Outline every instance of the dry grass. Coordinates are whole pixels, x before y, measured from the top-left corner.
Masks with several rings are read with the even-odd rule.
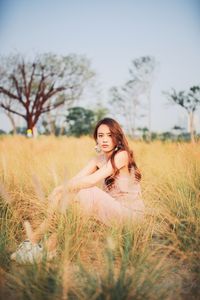
[[[54,214],[49,230],[57,233],[59,238],[58,255],[56,259],[50,263],[44,260],[40,265],[20,266],[10,261],[9,256],[19,242],[25,238],[24,221],[29,219],[34,229],[46,215],[47,203],[47,197],[53,188],[74,175],[94,154],[94,143],[91,138],[85,137],[80,139],[68,138],[40,137],[36,140],[19,137],[3,137],[0,141],[0,191],[1,195],[0,204],[1,231],[0,244],[1,255],[0,260],[0,298],[15,299],[142,299],[197,299],[200,285],[200,177],[200,145],[166,143],[156,142],[149,144],[129,141],[143,175],[142,187],[144,200],[147,208],[147,216],[142,224],[126,224],[122,227],[116,226],[109,228],[97,222],[93,219],[82,215],[77,207],[72,206],[63,214],[58,212]]]

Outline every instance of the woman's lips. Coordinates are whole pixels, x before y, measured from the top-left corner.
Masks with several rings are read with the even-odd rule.
[[[107,145],[102,145],[103,148],[107,148],[109,146]]]

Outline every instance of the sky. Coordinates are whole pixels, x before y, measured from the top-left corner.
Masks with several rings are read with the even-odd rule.
[[[92,67],[97,73],[97,85],[101,91],[102,100],[107,101],[108,97],[107,91],[113,86],[122,86],[129,78],[128,70],[131,66],[131,60],[146,55],[153,55],[158,63],[158,70],[151,91],[152,131],[168,131],[175,125],[185,125],[186,119],[184,111],[178,107],[169,105],[162,91],[170,91],[172,87],[178,90],[188,90],[192,85],[200,85],[200,1],[195,0],[85,0],[0,0],[0,56],[15,52],[19,52],[28,55],[49,52],[65,55],[70,53],[83,54],[91,60]],[[11,126],[5,115],[0,113],[0,129],[9,130]],[[200,123],[197,122],[197,131],[200,131]]]

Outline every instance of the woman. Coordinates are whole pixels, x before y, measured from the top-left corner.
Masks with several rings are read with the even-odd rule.
[[[20,261],[20,256],[23,260],[31,260],[26,257],[38,258],[43,249],[38,243],[44,233],[48,228],[49,221],[52,213],[57,206],[61,204],[61,199],[65,198],[65,204],[68,204],[67,195],[70,193],[76,193],[74,200],[79,203],[85,214],[92,216],[101,222],[109,226],[114,222],[120,223],[126,220],[135,221],[141,220],[144,213],[144,204],[141,195],[140,185],[141,175],[138,169],[131,150],[129,148],[128,143],[120,126],[116,121],[110,118],[105,118],[98,122],[94,131],[94,138],[96,142],[96,149],[99,154],[94,158],[73,178],[64,187],[63,185],[56,188],[49,197],[51,204],[49,207],[49,217],[41,224],[37,230],[33,233],[27,228],[27,232],[29,232],[29,240],[22,243],[17,251],[11,255],[11,258]],[[48,249],[50,253],[56,246],[56,236],[54,235],[49,241]],[[103,189],[98,188],[96,185],[103,180]]]

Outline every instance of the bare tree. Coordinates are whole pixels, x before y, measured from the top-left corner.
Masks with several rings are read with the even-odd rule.
[[[113,108],[123,116],[126,121],[126,126],[129,132],[133,137],[135,132],[137,119],[142,116],[144,116],[144,112],[142,112],[146,105],[142,102],[141,97],[146,96],[148,103],[148,114],[149,136],[151,133],[151,108],[150,93],[153,80],[157,64],[154,57],[148,56],[144,56],[132,61],[131,69],[130,67],[129,72],[130,79],[120,88],[114,87],[110,89],[111,97],[111,104]]]
[[[84,57],[73,54],[66,56],[59,56],[49,53],[50,54],[37,55],[32,61],[26,60],[19,55],[3,57],[0,58],[0,107],[7,112],[18,115],[26,120],[27,128],[32,130],[37,123],[42,114],[44,114],[62,105],[67,102],[69,104],[80,97],[87,82],[94,76],[94,72],[91,70],[89,61]],[[10,102],[6,101],[9,97]]]
[[[129,81],[123,86],[119,88],[115,87],[111,88],[110,92],[112,97],[111,104],[113,109],[114,107],[114,114],[119,114],[124,119],[126,128],[128,133],[132,136],[134,136],[135,132],[136,124],[137,114],[139,110],[140,103],[138,100],[137,94],[136,89],[137,91],[137,86],[133,87],[132,83],[130,87]]]
[[[193,143],[195,141],[194,126],[194,115],[196,111],[200,105],[200,86],[194,86],[190,88],[188,92],[184,91],[180,91],[178,92],[174,89],[173,88],[171,92],[164,92],[164,93],[170,101],[171,103],[176,104],[180,106],[185,109],[188,115],[189,125],[189,129],[191,140]]]
[[[139,89],[137,97],[140,95],[145,95],[147,99],[148,122],[148,130],[149,140],[151,140],[151,90],[153,82],[157,69],[158,64],[154,57],[152,56],[143,56],[141,57],[136,59],[132,61],[132,67],[129,71],[133,80],[129,80],[134,83],[137,82],[138,87]]]
[[[17,132],[17,127],[16,122],[14,116],[10,111],[6,110],[4,110],[4,111],[10,122],[12,127],[13,134],[16,134]],[[11,107],[11,103],[12,99],[9,99],[11,98],[5,96],[4,98],[4,102],[6,106]]]

